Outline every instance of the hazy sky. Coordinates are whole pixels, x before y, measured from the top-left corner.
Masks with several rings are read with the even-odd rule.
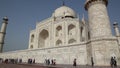
[[[9,20],[9,23],[7,29],[7,33],[5,38],[4,51],[11,51],[18,50],[27,49],[28,45],[29,38],[29,34],[30,30],[35,29],[36,23],[37,22],[39,22],[51,16],[55,9],[56,9],[62,5],[62,0],[0,0],[0,27],[2,23],[2,19],[4,16],[8,16]],[[110,18],[111,23],[113,24],[114,21],[118,22],[120,26],[120,0],[109,0],[108,9],[108,11]],[[84,6],[85,0],[64,0],[66,5],[67,6],[68,6],[74,10],[78,15],[79,13],[80,19],[81,19],[83,15],[84,12],[85,18],[87,18],[87,11],[84,10]]]

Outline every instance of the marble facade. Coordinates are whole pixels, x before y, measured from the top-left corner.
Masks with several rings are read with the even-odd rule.
[[[13,51],[9,52],[0,53],[0,58],[5,58],[3,59],[10,58],[22,58],[23,60],[23,62],[28,62],[26,61],[30,58],[36,59],[36,63],[44,63],[45,61],[45,59],[56,59],[56,63],[59,64],[73,64],[73,61],[76,57],[77,61],[77,64],[82,65],[91,65],[91,57],[93,57],[93,62],[94,60],[95,65],[110,65],[110,61],[111,57],[116,57],[116,59],[118,63],[119,66],[120,64],[120,36],[118,26],[115,26],[118,24],[114,24],[115,31],[117,35],[115,36],[112,35],[112,31],[111,29],[109,17],[107,12],[107,8],[108,0],[87,0],[85,4],[85,8],[88,12],[88,16],[89,20],[88,21],[84,19],[84,17],[80,20],[75,11],[68,7],[64,5],[56,9],[53,13],[51,17],[42,21],[37,23],[35,29],[30,31],[30,36],[28,49],[24,50]]]

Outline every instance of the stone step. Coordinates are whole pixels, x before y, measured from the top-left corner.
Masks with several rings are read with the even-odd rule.
[[[1,63],[0,66],[0,68],[113,68],[109,66],[93,66],[95,67],[88,65],[78,65],[75,67],[71,65],[50,65],[36,64],[11,64],[7,63],[9,64]],[[112,67],[115,68],[120,68],[120,66],[116,67]]]

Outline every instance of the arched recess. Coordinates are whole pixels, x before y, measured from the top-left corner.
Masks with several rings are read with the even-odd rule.
[[[76,40],[74,39],[70,39],[68,42],[68,44],[71,44],[76,42]]]
[[[88,32],[88,39],[90,39],[90,32]]]
[[[49,45],[49,38],[48,40],[49,36],[49,32],[46,30],[44,29],[40,32],[39,37],[38,48],[41,48],[46,46]]]
[[[61,36],[62,34],[62,26],[58,26],[56,29],[56,36]]]
[[[84,36],[83,33],[84,35],[84,30],[82,26],[80,29],[80,34],[81,32],[80,36],[81,34],[81,41],[84,41],[86,39],[82,36]]]
[[[30,49],[33,49],[33,45],[32,46],[31,44]]]
[[[58,46],[62,45],[62,41],[61,40],[57,40],[56,42],[56,46]]]
[[[31,38],[31,42],[34,42],[34,35],[32,33]]]
[[[71,24],[68,26],[68,35],[75,35],[75,25]]]

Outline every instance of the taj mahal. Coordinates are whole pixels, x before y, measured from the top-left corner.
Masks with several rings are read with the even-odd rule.
[[[7,58],[22,58],[23,62],[27,62],[28,60],[28,58],[34,58],[36,61],[36,63],[44,63],[44,60],[47,59],[56,59],[56,63],[59,64],[73,64],[73,61],[76,57],[77,61],[76,61],[78,65],[91,65],[91,57],[93,57],[93,62],[94,60],[95,65],[110,65],[110,61],[111,57],[116,57],[117,63],[119,66],[120,64],[120,35],[118,23],[115,22],[113,25],[115,27],[111,27],[110,24],[110,22],[107,10],[108,2],[108,0],[86,0],[84,8],[88,13],[88,20],[85,20],[84,16],[81,21],[77,14],[74,10],[69,7],[65,5],[63,5],[59,7],[52,13],[51,12],[51,17],[37,23],[35,29],[30,31],[29,42],[28,49],[22,50],[13,51],[7,52],[2,52],[4,42],[5,32],[6,34],[6,29],[8,22],[8,18],[6,17],[3,18],[3,21],[0,33],[0,58],[6,59]],[[112,32],[111,28],[114,28],[115,33],[115,37],[113,34],[112,36]]]

